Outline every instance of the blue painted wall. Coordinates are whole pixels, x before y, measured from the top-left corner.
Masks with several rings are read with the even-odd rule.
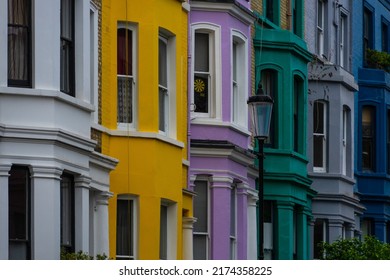
[[[352,52],[353,66],[353,73],[358,80],[359,90],[355,99],[355,120],[356,130],[355,145],[356,149],[355,164],[355,173],[357,181],[357,189],[361,196],[361,201],[367,209],[362,219],[369,219],[372,223],[372,230],[379,240],[390,242],[390,175],[388,171],[387,155],[389,152],[387,146],[387,128],[390,124],[388,122],[388,110],[390,110],[390,74],[382,70],[364,68],[363,33],[363,12],[365,7],[371,11],[373,16],[372,41],[372,47],[377,50],[382,50],[382,21],[386,21],[390,22],[390,1],[384,0],[369,0],[365,1],[353,1],[353,48]],[[365,105],[371,105],[375,107],[375,125],[374,169],[371,171],[366,171],[362,169],[362,107]]]

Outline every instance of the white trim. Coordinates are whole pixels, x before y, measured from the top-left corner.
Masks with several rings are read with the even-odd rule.
[[[118,22],[116,31],[116,35],[115,46],[117,46],[117,31],[122,28],[132,31],[132,76],[127,76],[132,78],[132,123],[117,123],[117,129],[124,129],[122,130],[135,129],[137,126],[137,120],[138,110],[137,105],[138,95],[137,78],[137,74],[136,70],[138,69],[137,53],[138,49],[137,50],[138,36],[138,27],[135,23],[131,22]],[[117,83],[116,84],[116,92],[118,92]],[[117,53],[115,59],[117,60]],[[119,76],[115,71],[117,77]],[[117,65],[117,63],[114,64]]]
[[[95,110],[92,115],[92,122],[98,123],[99,110],[98,89],[98,78],[99,80],[98,73],[98,10],[94,3],[90,0],[90,85],[90,103],[94,106]]]
[[[343,108],[342,113],[342,175],[347,175],[347,145],[349,145],[348,140],[348,117],[349,111],[345,108]]]
[[[232,48],[231,55],[231,80],[233,81],[232,85],[231,104],[231,122],[238,126],[243,128],[247,130],[248,128],[248,107],[246,102],[248,95],[248,53],[247,38],[244,34],[237,30],[231,29],[231,44]],[[234,66],[233,68],[234,60],[234,56],[233,45],[237,46],[236,47],[236,81],[234,81]],[[234,95],[235,95],[234,88],[234,84],[236,84],[237,92],[236,91],[237,96],[235,100]]]
[[[131,256],[116,255],[116,257],[131,257],[135,260],[138,259],[138,227],[139,229],[138,220],[139,207],[138,202],[138,197],[134,195],[130,194],[119,194],[117,197],[117,201],[120,200],[129,200],[133,201],[133,230],[133,241],[132,239],[133,245],[133,255]],[[115,209],[116,213],[115,219],[117,219],[117,208],[116,211]],[[115,251],[117,251],[117,248],[115,248]]]
[[[327,136],[327,129],[328,107],[328,103],[322,100],[315,100],[313,103],[313,123],[315,122],[314,109],[315,111],[314,106],[316,106],[316,104],[322,104],[323,108],[323,125],[322,123],[323,129],[323,133],[315,133],[313,130],[313,172],[325,173],[327,170],[327,155],[328,151],[327,147],[328,143]],[[314,156],[316,147],[315,147],[314,143],[315,136],[322,136],[323,138],[322,147],[323,151],[322,158],[322,166],[316,167],[314,165]],[[314,127],[315,123],[313,126]]]
[[[178,207],[177,206],[177,202],[166,199],[161,199],[161,206],[163,206],[167,207],[167,237],[166,244],[167,250],[166,254],[167,260],[176,260],[177,256],[177,241],[176,243],[177,237],[177,211]],[[160,214],[160,219],[161,217],[161,212]],[[160,235],[160,239],[161,241],[161,237]]]
[[[91,127],[107,134],[110,136],[127,137],[131,137],[146,138],[159,140],[178,147],[180,148],[184,148],[185,146],[184,142],[174,139],[173,139],[161,134],[152,132],[145,132],[137,131],[133,129],[123,130],[112,130],[100,125],[96,124],[92,124]]]
[[[210,23],[196,23],[191,25],[191,37],[193,37],[191,49],[192,57],[195,58],[195,33],[198,31],[209,34],[209,54],[210,80],[209,109],[209,113],[199,113],[191,112],[191,118],[205,118],[222,119],[222,84],[221,49],[221,26]],[[194,81],[195,63],[192,63],[191,67],[190,84],[193,85]],[[189,88],[191,95],[191,104],[194,104],[194,93],[193,86]]]
[[[321,58],[325,51],[325,41],[326,43],[325,36],[325,26],[326,28],[325,21],[325,17],[327,13],[325,11],[327,5],[326,4],[326,0],[318,0],[317,2],[316,17],[316,44],[317,48],[316,49],[317,53]],[[319,10],[321,6],[322,8],[321,12],[322,20],[319,26]]]
[[[159,33],[159,40],[162,39],[166,43],[167,69],[167,91],[166,98],[167,98],[165,106],[165,132],[158,129],[159,133],[167,136],[171,138],[176,139],[177,135],[177,116],[176,93],[176,82],[177,78],[176,65],[176,36],[167,30],[161,29]]]
[[[234,235],[231,235],[232,226],[232,222],[231,218],[232,213],[230,213],[230,219],[229,217],[230,223],[229,243],[230,251],[230,259],[234,260],[237,259],[237,185],[233,184],[231,188],[231,196],[233,195],[234,211],[234,226]],[[232,205],[230,205],[230,209],[232,212]],[[232,196],[231,198],[230,196],[230,201],[232,201]]]

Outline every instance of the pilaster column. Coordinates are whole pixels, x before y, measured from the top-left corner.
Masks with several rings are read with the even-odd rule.
[[[190,191],[194,191],[195,187],[195,183],[197,176],[195,175],[190,175],[189,184],[189,189]]]
[[[345,237],[348,239],[350,239],[354,237],[354,235],[355,229],[354,224],[348,223],[347,225],[346,223],[345,230]]]
[[[97,254],[104,255],[102,254],[109,255],[109,239],[108,216],[108,200],[114,195],[110,192],[101,192],[96,195],[97,196],[96,201],[96,208],[95,212],[96,220],[95,218],[96,223],[95,228],[95,248],[94,252]]]
[[[245,182],[237,184],[236,211],[236,227],[237,259],[243,260],[247,260],[248,250],[247,246],[248,230],[248,193],[249,185]]]
[[[31,198],[32,211],[31,232],[31,239],[32,248],[31,257],[36,260],[43,259],[49,259],[53,260],[60,259],[60,223],[61,219],[60,210],[60,177],[62,173],[62,170],[56,167],[51,167],[33,166],[31,172],[32,191]]]
[[[375,235],[380,241],[385,242],[386,242],[386,220],[382,219],[375,219],[374,224],[375,222],[375,227],[374,231]]]
[[[0,260],[7,260],[9,257],[9,189],[8,191],[9,185],[8,179],[9,177],[9,172],[11,168],[11,164],[1,164],[0,167]],[[0,13],[1,15],[1,10]]]
[[[331,243],[343,237],[343,227],[344,223],[342,220],[334,219],[329,219],[329,243]]]
[[[286,201],[277,201],[277,231],[276,235],[277,245],[277,259],[284,260],[289,260],[293,259],[294,239],[293,241],[294,232],[293,234],[294,227],[293,229],[294,215],[294,203]]]
[[[230,201],[231,189],[233,181],[233,178],[226,176],[215,176],[211,177],[211,184],[210,188],[211,192],[211,239],[211,259],[219,259],[221,260],[230,258]]]
[[[247,214],[248,212],[247,222],[248,226],[247,251],[247,259],[250,260],[256,260],[257,258],[257,251],[258,247],[257,238],[257,220],[256,216],[257,210],[257,205],[258,197],[256,193],[254,192],[250,192],[248,198],[248,203],[247,208],[248,206]]]
[[[312,216],[309,216],[308,219],[307,223],[308,225],[308,238],[309,236],[308,244],[310,244],[308,247],[308,257],[309,259],[313,259],[314,257],[314,223],[315,225],[314,220]]]
[[[83,175],[75,177],[75,252],[81,251],[88,254],[89,252],[89,193],[91,178]]]
[[[307,217],[306,212],[303,208],[299,208],[297,211],[297,226],[296,224],[297,230],[297,258],[303,260],[308,259],[308,257],[307,250],[309,241],[308,238]]]
[[[182,220],[183,243],[183,259],[186,260],[193,260],[193,225],[196,221],[197,219],[193,217],[183,217]]]

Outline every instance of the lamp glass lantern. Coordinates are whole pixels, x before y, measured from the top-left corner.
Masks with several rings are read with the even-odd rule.
[[[264,93],[260,84],[256,95],[250,96],[247,102],[251,117],[252,125],[253,130],[255,138],[265,139],[269,137],[271,119],[273,104],[273,99],[269,96],[264,94]]]

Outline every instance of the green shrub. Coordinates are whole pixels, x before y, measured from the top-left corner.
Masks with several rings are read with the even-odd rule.
[[[324,242],[319,244],[320,248],[322,252],[322,259],[329,260],[390,260],[390,244],[383,243],[373,236],[366,236],[363,241],[356,238],[351,239],[337,240],[331,244]]]
[[[386,52],[379,51],[370,49],[367,49],[366,58],[367,63],[368,67],[372,68],[386,70],[384,71],[390,72],[390,55]]]
[[[60,259],[63,260],[101,260],[107,260],[108,258],[104,253],[103,255],[97,254],[95,258],[81,251],[80,251],[76,253],[71,253],[64,251],[66,250],[61,250],[61,252]]]

